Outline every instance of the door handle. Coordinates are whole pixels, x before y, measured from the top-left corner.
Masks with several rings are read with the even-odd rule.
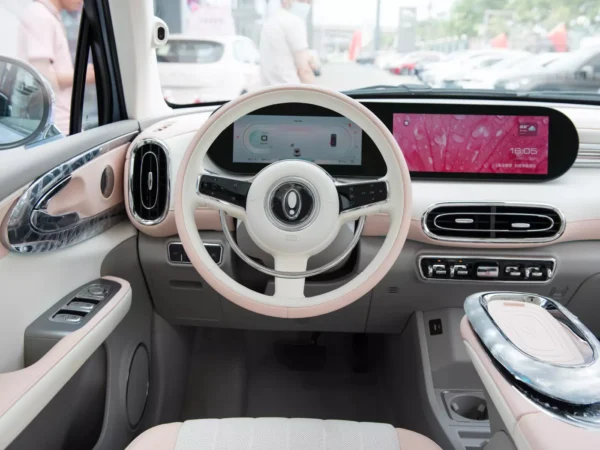
[[[48,233],[61,231],[76,225],[80,219],[78,212],[70,212],[58,215],[52,215],[46,210],[48,202],[70,182],[72,177],[68,176],[60,180],[49,190],[43,196],[34,207],[30,215],[30,223],[33,228],[42,233]]]

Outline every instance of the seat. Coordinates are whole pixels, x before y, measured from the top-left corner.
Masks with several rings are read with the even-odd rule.
[[[204,419],[161,425],[147,430],[128,446],[127,450],[356,450],[441,450],[439,446],[425,436],[403,429],[398,429],[386,424],[330,420],[273,418],[232,418],[230,419]]]

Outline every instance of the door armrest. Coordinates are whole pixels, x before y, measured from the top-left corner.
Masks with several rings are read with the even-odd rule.
[[[129,283],[122,279],[108,276],[102,278],[118,283],[121,287],[86,324],[64,337],[38,361],[32,365],[21,370],[0,374],[0,448],[5,448],[28,425],[101,345],[122,320],[129,310],[132,299],[132,291]]]

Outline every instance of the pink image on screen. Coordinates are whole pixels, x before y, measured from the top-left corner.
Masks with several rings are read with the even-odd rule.
[[[393,116],[393,134],[404,155],[410,170],[414,172],[498,173],[503,174],[548,174],[548,152],[549,118],[540,116],[500,116],[433,114],[410,114],[400,113]]]

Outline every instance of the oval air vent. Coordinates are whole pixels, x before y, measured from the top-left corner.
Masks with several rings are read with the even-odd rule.
[[[556,208],[546,205],[507,203],[449,203],[433,205],[424,215],[422,225],[425,233],[430,237],[440,240],[456,241],[517,242],[548,242],[556,239],[562,234],[565,224],[563,216]]]
[[[154,225],[160,223],[165,217],[168,211],[170,190],[169,163],[168,153],[165,144],[154,139],[145,139],[136,144],[132,151],[130,164],[129,183],[129,201],[131,211],[136,220],[145,225]]]

